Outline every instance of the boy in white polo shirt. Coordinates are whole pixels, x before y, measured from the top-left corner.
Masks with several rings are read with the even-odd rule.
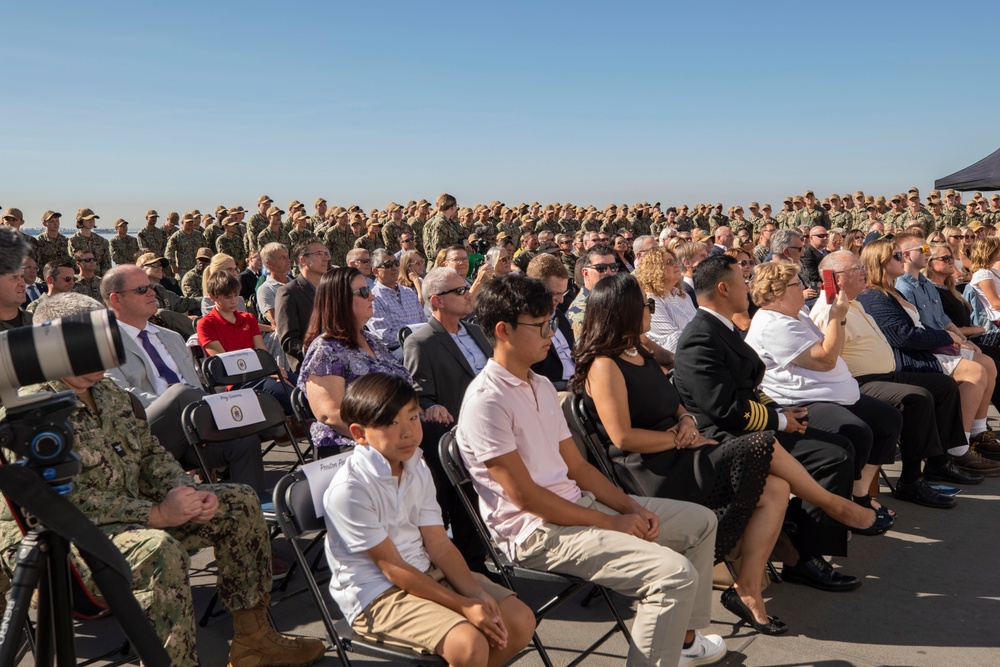
[[[557,393],[549,380],[532,372],[529,367],[546,356],[556,324],[551,317],[551,297],[543,284],[517,273],[490,280],[478,296],[476,307],[477,322],[495,345],[493,357],[466,390],[457,430],[457,442],[479,495],[482,513],[500,548],[522,566],[574,575],[608,587],[638,601],[627,665],[631,666],[662,665],[667,667],[705,665],[720,661],[727,651],[722,638],[694,630],[709,625],[716,522],[714,514],[703,506],[674,500],[626,496],[580,455],[564,419]]]
[[[531,641],[535,626],[533,613],[508,590],[472,573],[444,530],[431,474],[420,453],[422,434],[417,395],[406,379],[393,374],[371,373],[350,384],[341,406],[340,414],[358,445],[347,462],[335,475],[324,496],[328,532],[326,552],[331,571],[330,593],[356,632],[416,647],[443,657],[449,664],[473,667],[498,667],[511,659]]]

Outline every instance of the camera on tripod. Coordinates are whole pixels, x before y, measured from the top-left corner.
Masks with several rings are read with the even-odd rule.
[[[80,461],[72,451],[73,434],[69,418],[76,405],[76,395],[71,391],[57,393],[41,392],[24,396],[18,396],[18,388],[51,379],[89,374],[118,366],[124,357],[124,348],[114,315],[109,310],[100,310],[0,333],[0,401],[6,409],[6,416],[0,423],[0,446],[12,451],[20,457],[18,463],[32,470],[62,494],[68,493],[72,477],[80,471]]]

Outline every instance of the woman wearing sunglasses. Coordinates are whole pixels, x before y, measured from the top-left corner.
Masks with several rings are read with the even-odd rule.
[[[373,316],[374,297],[363,275],[354,267],[334,268],[323,275],[317,287],[312,315],[304,339],[305,355],[299,371],[298,385],[305,391],[316,421],[311,427],[311,434],[320,458],[340,453],[340,448],[354,445],[348,426],[340,418],[340,409],[347,387],[359,377],[372,372],[392,373],[411,380],[410,374],[379,339],[363,328]],[[448,411],[438,405],[426,410],[422,417],[426,420],[447,423],[453,421]]]
[[[660,248],[645,254],[641,263],[633,274],[647,298],[653,301],[655,309],[651,314],[650,330],[646,333],[648,338],[672,353],[676,351],[677,343],[682,331],[695,315],[696,307],[682,287],[683,268],[673,252],[665,248]]]
[[[947,330],[926,328],[921,324],[918,310],[904,299],[895,286],[896,281],[904,272],[904,253],[898,250],[894,238],[882,238],[869,244],[862,252],[862,259],[867,275],[868,288],[858,296],[857,300],[879,328],[894,351],[898,370],[910,372],[935,372],[949,374],[958,384],[962,409],[962,419],[966,440],[970,441],[972,430],[990,432],[984,428],[993,385],[983,366],[965,358],[961,355],[962,337]],[[976,471],[982,465],[979,457],[966,443],[948,448],[955,465],[964,470]],[[984,470],[982,474],[989,476],[1000,476],[999,470]]]
[[[964,283],[968,281],[969,275],[968,268],[971,263],[968,254],[968,249],[974,239],[974,234],[969,230],[970,239],[968,243],[965,242],[965,233],[961,228],[953,226],[947,226],[942,229],[941,234],[950,247],[954,258],[955,270],[954,275],[957,283]]]

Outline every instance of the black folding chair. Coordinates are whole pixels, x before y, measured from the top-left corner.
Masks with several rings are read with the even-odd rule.
[[[210,391],[231,385],[239,386],[271,376],[276,376],[291,402],[291,391],[280,375],[276,360],[267,350],[253,349],[261,365],[260,370],[229,374],[224,366],[223,359],[218,355],[210,356],[204,359],[202,369],[205,380],[210,385]],[[300,464],[305,464],[305,459],[299,443],[290,430],[286,428],[286,432],[292,445]],[[275,447],[274,442],[263,451],[265,455]]]
[[[435,667],[446,664],[439,656],[426,654],[415,650],[391,645],[356,633],[350,626],[333,600],[320,588],[301,543],[312,535],[311,544],[326,535],[324,518],[316,513],[309,481],[304,471],[300,469],[282,477],[274,491],[274,502],[278,525],[293,549],[295,561],[303,572],[310,594],[319,610],[329,639],[336,649],[338,657],[345,667],[351,667],[347,652],[425,667]],[[331,479],[340,457],[332,457],[308,464],[311,466],[325,466]]]
[[[313,422],[315,422],[315,416],[308,401],[305,391],[300,387],[296,386],[292,390],[290,397],[293,413],[297,421],[301,427],[309,444],[305,454],[316,454],[315,445],[312,440],[310,428]]]
[[[439,444],[441,462],[449,480],[458,491],[457,495],[470,518],[487,552],[487,567],[501,578],[503,585],[515,591],[514,581],[549,583],[564,586],[557,594],[534,611],[536,623],[540,623],[544,618],[586,586],[593,585],[604,600],[614,618],[615,625],[566,666],[573,667],[593,653],[619,631],[631,645],[632,640],[629,630],[605,587],[587,581],[574,576],[526,568],[513,563],[499,551],[473,502],[465,491],[472,487],[472,481],[462,459],[452,430],[443,436]],[[536,632],[533,637],[533,642],[545,667],[552,667],[552,662]]]

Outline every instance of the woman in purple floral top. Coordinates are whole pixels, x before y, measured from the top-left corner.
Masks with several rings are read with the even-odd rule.
[[[298,384],[305,391],[316,420],[310,430],[320,457],[336,454],[341,446],[354,446],[348,427],[340,418],[340,406],[348,385],[358,378],[372,372],[382,372],[400,375],[412,382],[408,371],[377,338],[363,329],[373,314],[373,296],[363,275],[356,268],[344,267],[330,270],[321,278],[315,295],[314,306],[304,343],[307,350],[299,372]],[[444,407],[436,406],[425,411],[423,419],[446,422],[451,420]]]

